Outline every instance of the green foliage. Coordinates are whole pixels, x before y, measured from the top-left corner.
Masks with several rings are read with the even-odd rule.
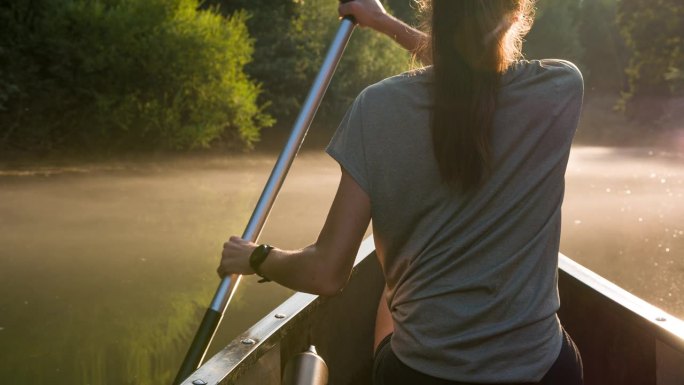
[[[387,4],[391,7],[392,14],[402,20],[412,25],[418,24],[418,7],[415,0],[387,0]]]
[[[287,124],[295,117],[316,75],[339,24],[336,1],[324,0],[219,0],[222,12],[229,14],[243,8],[252,16],[247,22],[251,35],[256,39],[254,61],[247,66],[248,73],[263,85],[262,101],[269,103],[269,112],[276,116],[283,124]],[[353,98],[367,85],[407,69],[409,61],[409,55],[388,38],[372,31],[357,29],[354,33],[321,107],[318,117],[325,117],[328,123],[337,122]]]
[[[254,46],[253,61],[246,66],[246,70],[252,78],[257,79],[263,86],[263,92],[259,99],[268,104],[268,110],[280,120],[298,108],[301,97],[301,84],[307,82],[307,61],[299,56],[299,51],[298,47],[302,44],[292,32],[299,6],[293,0],[217,0],[206,2],[207,6],[217,6],[224,15],[229,16],[241,10],[247,11],[250,16],[247,20],[247,24],[250,34],[254,39]]]
[[[618,7],[618,25],[630,52],[629,62],[626,72],[629,83],[628,90],[624,93],[622,107],[628,110],[633,107],[636,114],[641,116],[643,111],[648,115],[656,114],[660,111],[652,109],[654,98],[666,96],[679,95],[684,92],[684,30],[684,4],[679,0],[621,0]]]
[[[31,151],[82,147],[93,150],[135,148],[181,149],[208,146],[219,141],[251,143],[259,139],[259,130],[274,123],[271,114],[287,125],[295,118],[339,24],[335,0],[204,0],[199,11],[195,0],[11,0],[0,5],[0,116],[0,148],[17,148]],[[684,5],[676,0],[538,0],[536,23],[528,36],[524,51],[528,58],[557,57],[577,62],[585,76],[588,88],[614,91],[626,87],[621,107],[628,109],[655,95],[678,95],[684,92]],[[318,115],[335,124],[352,99],[367,85],[407,69],[410,61],[407,53],[385,36],[369,30],[356,29]],[[401,18],[416,23],[412,0],[386,0]]]
[[[153,148],[180,149],[207,146],[214,141],[234,135],[248,144],[258,139],[260,128],[271,124],[271,120],[257,103],[259,88],[242,71],[251,58],[252,46],[245,24],[245,13],[237,13],[227,20],[211,10],[197,11],[196,0],[46,0],[31,2],[13,0],[0,14],[3,24],[10,27],[0,35],[1,59],[0,84],[12,85],[0,94],[0,105],[8,110],[0,119],[0,144],[33,150],[80,146],[92,149]]]
[[[351,39],[338,68],[327,95],[321,107],[321,115],[329,123],[336,125],[348,107],[361,90],[371,84],[390,76],[403,72],[409,68],[410,56],[403,48],[387,37],[369,29],[357,28]],[[302,34],[298,39],[305,42],[299,51],[303,55],[309,55],[311,65],[309,79],[305,84],[308,89],[320,65],[334,34],[339,26],[337,18],[337,3],[326,0],[309,0],[306,7],[300,8],[300,30],[308,35]],[[321,38],[314,40],[310,37],[311,31],[321,31]]]
[[[586,0],[582,2],[579,25],[579,38],[584,51],[582,58],[583,68],[583,74],[588,88],[616,92],[622,88],[626,63],[626,48],[616,25],[617,0]]]
[[[525,56],[531,59],[556,58],[569,60],[577,64],[581,62],[583,51],[578,32],[580,12],[580,2],[564,0],[538,0],[535,21],[532,29],[528,35],[524,47]]]

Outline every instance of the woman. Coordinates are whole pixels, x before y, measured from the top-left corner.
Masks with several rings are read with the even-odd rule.
[[[572,139],[580,112],[583,89],[581,74],[573,64],[559,60],[519,61],[521,40],[531,25],[532,0],[435,0],[423,2],[432,14],[428,34],[417,31],[386,14],[377,0],[359,0],[339,6],[341,15],[353,15],[360,24],[384,32],[433,66],[389,78],[364,90],[350,108],[326,151],[341,165],[342,174],[338,190],[318,241],[302,250],[287,251],[254,244],[233,236],[224,246],[219,274],[257,274],[296,290],[334,296],[347,282],[355,255],[371,217],[377,253],[387,282],[385,298],[378,311],[374,380],[375,384],[582,384],[582,371],[578,351],[558,322],[557,265],[560,234],[560,211],[564,190],[564,175]]]

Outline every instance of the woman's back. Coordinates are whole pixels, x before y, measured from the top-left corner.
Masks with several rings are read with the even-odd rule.
[[[389,309],[380,303],[376,325],[375,384],[513,383],[582,384],[582,365],[575,346],[562,330],[555,313],[559,306],[556,282],[564,177],[569,151],[581,107],[582,79],[576,67],[564,61],[518,61],[523,37],[531,25],[534,0],[422,0],[432,18],[426,34],[388,16],[378,0],[357,0],[340,5],[341,14],[353,15],[358,22],[381,31],[432,64],[431,69],[390,78],[366,89],[354,102],[327,150],[342,166],[340,184],[317,242],[298,250],[283,250],[233,237],[224,244],[219,274],[258,274],[297,290],[333,296],[348,280],[354,256],[372,218],[377,253],[386,276]]]
[[[461,193],[444,183],[436,164],[430,130],[431,92],[431,69],[390,78],[366,89],[350,109],[328,150],[370,196],[375,242],[385,273],[389,290],[388,300],[395,324],[392,347],[397,356],[408,365],[433,376],[453,380],[479,382],[516,381],[537,381],[554,361],[561,346],[561,332],[555,313],[558,308],[556,273],[564,171],[582,100],[582,80],[579,72],[570,62],[550,61],[518,62],[501,78],[492,130],[492,172],[482,186],[467,193]]]

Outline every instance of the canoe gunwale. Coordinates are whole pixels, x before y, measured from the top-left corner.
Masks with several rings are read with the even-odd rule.
[[[330,383],[338,385],[354,384],[363,385],[370,384],[370,370],[372,362],[372,341],[375,311],[385,283],[375,254],[373,239],[371,235],[363,242],[357,255],[349,284],[339,295],[328,298],[297,292],[245,332],[237,337],[184,381],[181,385],[190,385],[199,378],[207,384],[268,385],[279,385],[280,369],[296,353],[305,349],[309,343],[315,344],[330,368]],[[559,285],[561,300],[560,319],[579,347],[583,357],[586,385],[617,383],[624,385],[682,385],[679,379],[684,378],[684,322],[632,294],[563,255],[559,253]],[[254,380],[253,373],[271,370],[270,378]]]
[[[573,278],[597,292],[608,301],[625,310],[625,314],[630,317],[630,321],[646,329],[660,341],[679,351],[684,353],[684,321],[674,316],[638,297],[576,262],[563,254],[559,254],[559,271]]]
[[[219,352],[207,361],[188,377],[180,385],[193,385],[193,381],[200,380],[208,384],[235,384],[263,357],[271,350],[279,345],[280,341],[284,338],[305,319],[332,298],[297,292],[246,331],[238,336]],[[374,241],[372,235],[363,241],[357,254],[352,272],[352,280],[361,266],[370,262],[374,262]]]

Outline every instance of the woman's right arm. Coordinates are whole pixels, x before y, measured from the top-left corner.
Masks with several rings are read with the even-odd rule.
[[[316,242],[308,247],[297,250],[284,250],[276,248],[269,251],[259,267],[262,275],[294,290],[325,295],[336,295],[349,279],[355,257],[371,218],[370,198],[347,171],[342,168],[342,174],[337,192],[324,225]],[[221,261],[217,271],[221,277],[231,274],[254,274],[250,261],[250,255],[258,245],[235,236],[224,244]]]
[[[355,0],[345,3],[341,3],[338,9],[340,16],[345,16],[350,15],[354,17],[360,26],[371,28],[388,36],[410,52],[417,55],[418,59],[425,64],[431,64],[431,57],[429,53],[426,49],[427,45],[427,35],[396,18],[387,13],[379,0]]]

